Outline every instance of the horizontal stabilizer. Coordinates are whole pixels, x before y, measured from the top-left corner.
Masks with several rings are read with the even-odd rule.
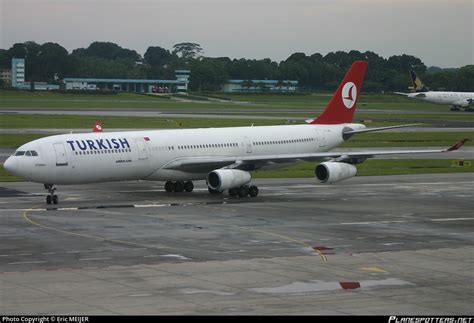
[[[391,126],[384,127],[370,128],[360,129],[356,130],[352,130],[344,131],[344,136],[349,135],[353,135],[353,134],[369,132],[380,131],[391,129],[401,128],[408,127],[416,126],[422,124],[420,123],[413,123],[415,124],[410,124]]]

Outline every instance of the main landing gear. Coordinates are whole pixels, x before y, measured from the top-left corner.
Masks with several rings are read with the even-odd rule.
[[[250,197],[254,197],[258,196],[259,191],[257,186],[253,185],[252,186],[246,185],[242,185],[242,186],[229,189],[228,192],[230,197],[237,197],[244,198],[250,196]],[[208,190],[210,194],[221,194],[224,192],[216,190],[215,190],[209,187],[208,186]]]
[[[229,196],[234,197],[238,197],[242,198],[250,196],[251,197],[257,197],[259,193],[258,187],[254,185],[248,186],[250,185],[242,185],[242,186],[229,189]],[[166,192],[181,192],[185,191],[188,192],[192,192],[194,188],[194,185],[192,181],[167,181],[164,187]],[[212,188],[208,187],[209,194],[222,194],[222,191],[212,189]]]
[[[192,181],[185,181],[187,182],[182,181],[178,181],[174,182],[168,180],[165,184],[165,191],[168,192],[181,192],[185,191],[188,192],[192,192],[194,188],[194,185]]]
[[[46,197],[46,202],[48,205],[53,204],[58,204],[58,196],[53,193],[57,190],[56,189],[54,186],[54,184],[44,184],[44,187],[47,191],[48,189],[48,194]]]
[[[229,190],[229,196],[234,197],[239,196],[237,197],[243,198],[249,196],[253,197],[257,197],[259,192],[258,187],[254,185],[251,186],[247,185],[242,185],[242,186],[230,189]]]

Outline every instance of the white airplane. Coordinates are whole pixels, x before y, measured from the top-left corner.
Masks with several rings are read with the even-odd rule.
[[[467,111],[471,111],[470,107],[474,102],[474,92],[457,92],[435,91],[430,91],[422,82],[414,71],[410,69],[410,74],[412,82],[414,93],[410,93],[394,92],[397,94],[403,95],[409,98],[423,100],[431,103],[440,104],[444,104],[451,105],[451,111],[458,111],[463,108]]]
[[[329,151],[359,133],[409,126],[405,125],[366,129],[364,124],[351,123],[367,66],[366,61],[358,61],[353,63],[328,105],[319,117],[307,124],[295,125],[216,128],[89,133],[56,135],[35,140],[23,145],[5,161],[4,168],[10,173],[29,181],[42,183],[49,193],[46,198],[47,204],[58,203],[55,184],[81,184],[103,182],[134,180],[165,181],[166,192],[191,192],[194,186],[192,180],[207,180],[209,193],[221,193],[227,189],[230,196],[258,196],[258,188],[251,184],[251,170],[280,167],[300,161],[324,161],[315,167],[315,176],[322,183],[333,183],[355,176],[357,171],[354,165],[376,155],[431,153],[440,153],[456,150],[464,144],[465,139],[446,149],[429,150],[365,151],[343,153]]]

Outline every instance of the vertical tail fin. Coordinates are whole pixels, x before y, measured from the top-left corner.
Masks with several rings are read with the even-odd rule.
[[[356,61],[351,66],[333,96],[331,100],[319,117],[312,121],[311,124],[335,124],[348,123],[352,122],[354,112],[355,112],[357,100],[359,96],[368,64],[366,61]]]
[[[415,92],[426,92],[430,90],[423,84],[423,83],[414,70],[409,70],[413,88]]]

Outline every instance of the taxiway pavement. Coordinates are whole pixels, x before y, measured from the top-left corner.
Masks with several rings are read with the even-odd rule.
[[[473,314],[474,292],[474,259],[473,174],[446,174],[368,177],[358,177],[333,185],[319,185],[312,179],[259,180],[260,196],[256,198],[230,198],[226,195],[209,195],[204,184],[196,185],[196,192],[165,194],[160,182],[131,182],[59,187],[60,205],[46,207],[42,185],[29,183],[0,183],[0,237],[0,312],[14,314],[366,314]]]

